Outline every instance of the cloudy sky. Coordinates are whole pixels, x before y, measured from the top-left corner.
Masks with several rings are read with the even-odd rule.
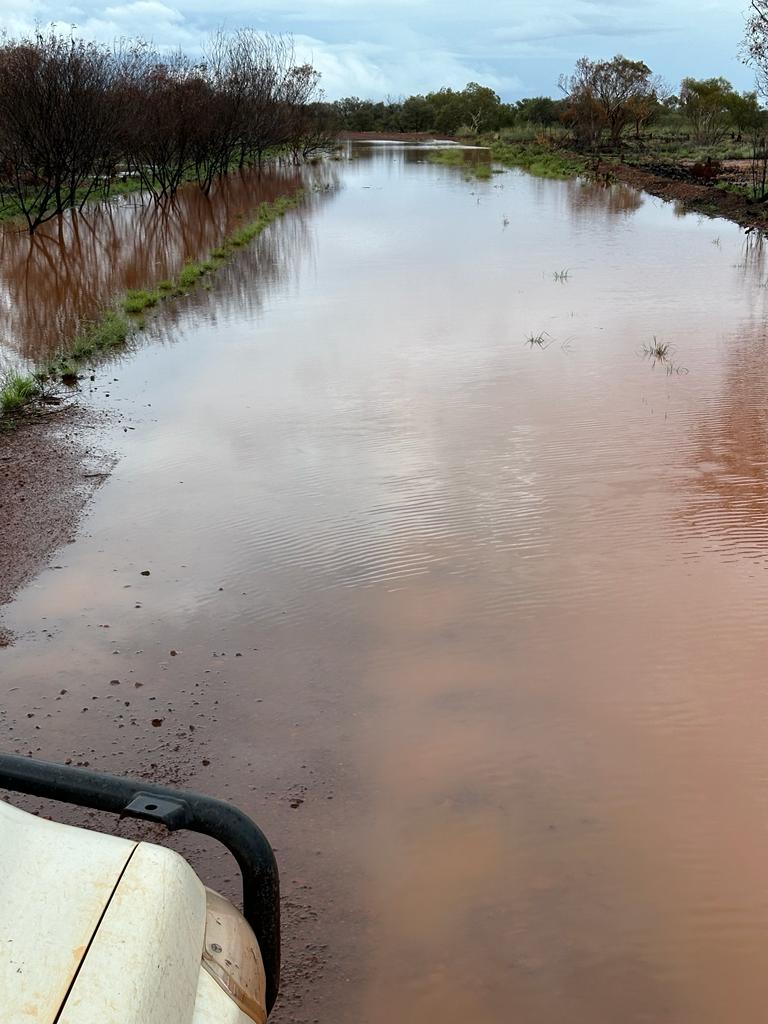
[[[570,70],[578,56],[609,57],[617,53],[643,60],[676,87],[682,76],[706,77],[725,75],[740,89],[752,88],[752,73],[740,64],[737,55],[748,0],[537,0],[220,0],[214,4],[207,0],[64,0],[0,0],[1,23],[13,34],[26,30],[36,21],[76,25],[80,33],[106,41],[122,35],[142,35],[161,46],[197,51],[205,34],[218,25],[232,28],[245,25],[293,35],[301,59],[309,59],[323,74],[323,86],[329,98],[351,95],[379,98],[427,91],[444,85],[461,88],[470,80],[490,85],[507,101],[534,94],[556,94],[559,73]]]

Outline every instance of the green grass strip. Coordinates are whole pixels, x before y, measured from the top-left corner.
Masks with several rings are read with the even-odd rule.
[[[557,150],[534,144],[512,144],[496,142],[489,147],[494,159],[507,166],[520,168],[535,176],[556,179],[566,179],[585,173],[588,167],[587,160],[564,154]]]

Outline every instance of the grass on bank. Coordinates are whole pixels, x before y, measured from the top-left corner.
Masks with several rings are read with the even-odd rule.
[[[588,169],[588,159],[564,153],[558,149],[534,143],[528,144],[517,144],[498,141],[490,144],[490,151],[493,158],[503,165],[522,169],[535,176],[546,178],[563,179],[574,177],[586,173]]]
[[[709,157],[716,160],[750,159],[752,149],[748,138],[736,136],[730,133],[717,142],[696,142],[689,126],[684,125],[672,126],[653,123],[636,135],[633,131],[624,135],[619,149],[608,144],[601,148],[601,157],[631,164],[642,164],[648,161],[677,162],[682,160],[703,162]],[[495,134],[466,135],[461,138],[468,143],[491,145],[495,142],[501,145],[530,149],[540,147],[555,150],[571,150],[573,144],[570,132],[560,124],[545,128],[527,122],[518,125],[506,128]]]
[[[473,141],[477,145],[485,147],[485,152],[490,154],[491,160],[477,158],[484,151],[476,149],[448,148],[429,151],[427,156],[428,162],[461,168],[469,178],[489,179],[494,172],[492,161],[510,167],[520,168],[533,175],[546,178],[565,179],[586,173],[589,166],[588,159],[565,153],[555,145],[542,141],[514,142],[477,136]]]
[[[204,261],[187,262],[174,279],[160,281],[155,288],[130,290],[114,307],[105,310],[96,321],[86,323],[56,357],[29,374],[10,371],[0,376],[0,419],[6,423],[42,398],[44,382],[51,381],[71,384],[76,382],[85,363],[90,363],[123,347],[137,331],[145,325],[145,314],[167,299],[186,295],[206,277],[214,273],[269,225],[299,203],[304,193],[298,192],[289,197],[281,197],[271,203],[264,202],[259,207],[255,219],[229,235]]]
[[[41,383],[34,374],[23,374],[16,371],[8,371],[0,375],[0,414],[7,416],[18,414],[37,399],[41,392]]]

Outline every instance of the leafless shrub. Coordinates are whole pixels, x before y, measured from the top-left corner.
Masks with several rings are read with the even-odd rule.
[[[0,196],[6,204],[15,204],[31,231],[70,207],[83,205],[97,188],[108,189],[118,172],[135,174],[158,201],[172,196],[183,182],[193,176],[207,194],[214,180],[236,167],[261,162],[269,148],[284,147],[298,159],[329,141],[322,117],[325,108],[317,102],[319,75],[310,65],[296,65],[291,40],[243,28],[233,33],[215,32],[197,63],[181,52],[161,56],[141,40],[124,42],[111,48],[50,30],[19,39],[0,38]]]

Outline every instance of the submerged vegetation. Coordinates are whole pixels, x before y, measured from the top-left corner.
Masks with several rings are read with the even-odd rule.
[[[682,376],[688,374],[688,368],[679,364],[674,361],[674,350],[672,345],[668,342],[661,341],[654,335],[652,342],[642,344],[641,355],[650,361],[652,366],[661,365],[668,376]]]
[[[146,314],[170,299],[186,295],[227,263],[239,249],[248,244],[270,224],[300,202],[303,192],[296,193],[259,205],[254,218],[233,232],[203,260],[186,263],[173,279],[160,281],[154,288],[131,290],[92,322],[82,324],[81,329],[55,357],[31,372],[8,371],[0,376],[0,423],[6,426],[17,416],[44,397],[46,386],[59,382],[66,384],[75,384],[85,367],[118,351],[146,324]]]
[[[546,142],[524,144],[495,141],[490,146],[490,151],[493,158],[504,165],[519,168],[539,177],[558,179],[565,179],[585,173],[590,165],[587,159],[574,154],[568,154]]]
[[[556,179],[564,179],[587,173],[589,165],[588,160],[575,154],[567,154],[555,147],[546,143],[509,143],[498,141],[489,141],[487,149],[452,147],[428,151],[428,162],[461,168],[469,179],[488,180],[494,172],[492,161],[508,167],[520,168],[535,176]],[[491,161],[485,156],[489,152]]]
[[[492,176],[492,168],[488,158],[487,151],[473,148],[464,148],[457,146],[427,151],[427,162],[460,168],[468,180],[476,179],[487,180]]]
[[[654,335],[652,343],[646,343],[643,347],[643,354],[647,357],[655,360],[662,361],[666,360],[671,353],[670,343],[660,341]]]

